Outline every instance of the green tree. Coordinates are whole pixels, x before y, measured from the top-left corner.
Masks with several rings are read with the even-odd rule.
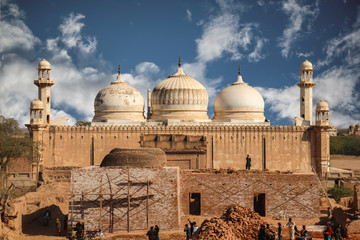
[[[27,157],[31,162],[32,158],[32,145],[33,145],[31,137],[25,137],[19,136],[20,130],[18,122],[12,118],[6,118],[0,115],[0,173],[1,183],[6,183],[7,172],[6,172],[11,158],[22,157]]]
[[[76,126],[90,126],[91,124],[91,122],[82,120],[78,120],[76,123]]]
[[[353,195],[353,190],[350,188],[349,188],[342,186],[340,186],[340,187],[336,185],[332,188],[328,188],[327,193],[338,202],[341,198],[346,197],[354,196]]]
[[[355,155],[360,156],[360,137],[358,136],[331,136],[330,139],[330,153],[333,154],[353,155]]]

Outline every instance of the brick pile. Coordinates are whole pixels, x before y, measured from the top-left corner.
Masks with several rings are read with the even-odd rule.
[[[223,214],[220,218],[216,217],[209,220],[204,221],[199,229],[194,236],[194,239],[217,239],[221,240],[224,239],[230,240],[234,239],[247,240],[256,240],[261,223],[262,224],[266,225],[266,222],[263,221],[259,214],[250,209],[242,207],[235,204],[230,206],[225,209]]]

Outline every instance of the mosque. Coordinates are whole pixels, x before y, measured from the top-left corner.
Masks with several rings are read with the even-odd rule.
[[[330,157],[329,146],[329,106],[323,99],[316,104],[314,125],[313,118],[312,88],[316,85],[313,81],[313,66],[308,60],[304,61],[300,67],[300,116],[294,118],[294,126],[271,126],[264,114],[264,100],[260,93],[243,79],[239,70],[237,79],[216,96],[214,104],[214,118],[210,119],[207,112],[209,99],[206,89],[201,83],[184,73],[180,60],[176,72],[148,91],[146,118],[144,99],[140,92],[123,80],[119,69],[117,79],[108,86],[100,90],[94,101],[94,115],[91,126],[69,126],[56,124],[51,118],[51,88],[55,83],[50,77],[50,63],[44,59],[38,64],[38,79],[33,82],[38,88],[38,98],[31,102],[30,113],[30,122],[27,126],[35,143],[41,145],[41,153],[33,166],[33,176],[62,167],[70,167],[74,169],[71,174],[71,203],[82,207],[77,213],[74,209],[69,215],[85,217],[90,225],[106,228],[108,232],[145,229],[151,224],[160,223],[163,229],[178,228],[181,217],[191,215],[210,215],[219,213],[226,204],[239,203],[255,210],[262,215],[277,216],[282,210],[295,217],[312,217],[319,214],[318,177],[322,178],[328,170]],[[97,197],[85,196],[88,201],[96,202],[95,207],[83,202],[85,192],[96,192]],[[251,171],[245,171],[246,155],[251,157]],[[117,198],[115,206],[109,203]],[[141,208],[145,211],[134,211]]]

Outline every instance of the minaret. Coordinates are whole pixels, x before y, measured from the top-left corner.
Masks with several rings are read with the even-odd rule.
[[[316,108],[316,124],[313,126],[315,139],[314,143],[315,149],[314,155],[316,166],[316,172],[320,177],[324,178],[329,171],[330,163],[330,137],[329,132],[332,127],[329,122],[329,107],[327,103],[323,100],[322,100],[317,103]]]
[[[313,80],[313,68],[311,63],[307,60],[306,60],[301,64],[300,75],[300,83],[296,83],[298,84],[296,85],[300,87],[300,116],[312,126],[312,88],[317,84],[312,82]]]
[[[51,100],[51,94],[50,89],[53,84],[54,86],[54,80],[53,82],[50,78],[50,63],[44,59],[42,59],[38,65],[38,79],[34,80],[34,84],[39,87],[38,88],[38,99],[42,102],[44,106],[44,110],[42,116],[42,122],[45,124],[50,124]]]

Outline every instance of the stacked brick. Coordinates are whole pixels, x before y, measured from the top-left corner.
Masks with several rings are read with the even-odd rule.
[[[220,218],[215,217],[209,220],[204,221],[194,237],[194,239],[208,239],[231,240],[235,239],[246,240],[256,240],[258,235],[258,231],[261,224],[266,224],[257,213],[250,209],[245,208],[235,204],[226,208],[223,214]]]

